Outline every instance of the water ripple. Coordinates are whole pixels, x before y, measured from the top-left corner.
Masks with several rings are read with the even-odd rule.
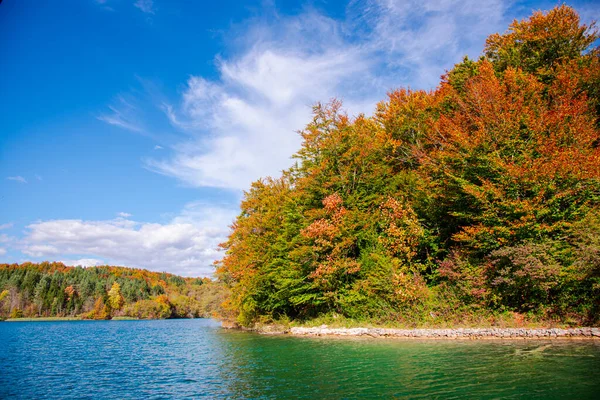
[[[208,320],[170,320],[166,321],[92,321],[0,323],[0,398],[75,399],[202,398],[469,398],[595,398],[600,391],[600,344],[596,342],[524,341],[520,342],[460,341],[421,341],[268,337],[242,332],[221,330],[216,322]]]

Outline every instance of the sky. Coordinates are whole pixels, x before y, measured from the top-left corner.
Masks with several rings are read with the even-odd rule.
[[[237,214],[244,189],[260,177],[275,176],[292,164],[291,156],[300,148],[299,131],[310,121],[312,105],[340,98],[349,114],[370,113],[389,91],[400,87],[435,89],[441,75],[465,56],[479,57],[488,34],[505,31],[511,21],[529,16],[533,10],[547,10],[559,3],[552,1],[452,0],[277,1],[75,0],[5,0],[0,3],[0,262],[61,261],[69,265],[120,265],[193,276],[212,276],[213,261],[221,257],[217,244],[224,241]],[[600,17],[600,2],[579,0],[567,3],[577,9],[585,23]]]

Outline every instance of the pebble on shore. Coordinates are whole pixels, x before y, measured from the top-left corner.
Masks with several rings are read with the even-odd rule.
[[[319,327],[292,327],[287,333],[298,336],[366,336],[373,337],[406,338],[447,339],[480,339],[489,338],[508,339],[512,338],[533,339],[578,338],[600,339],[600,328],[587,327],[562,329],[558,328],[535,329],[519,328],[469,328],[447,329],[397,329],[375,328],[329,328],[325,326]]]

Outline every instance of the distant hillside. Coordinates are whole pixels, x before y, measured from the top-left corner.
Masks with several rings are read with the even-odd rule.
[[[162,318],[186,318],[209,317],[216,313],[224,298],[224,287],[206,278],[184,278],[173,274],[153,272],[147,270],[110,266],[88,267],[70,267],[58,262],[44,262],[37,264],[32,263],[14,264],[0,264],[0,318],[32,317],[77,316],[88,319],[107,319],[120,316],[155,319]]]

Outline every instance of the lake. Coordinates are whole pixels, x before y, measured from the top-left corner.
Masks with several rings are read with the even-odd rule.
[[[453,398],[600,398],[600,341],[418,341],[391,339],[305,338],[270,336],[221,329],[217,321],[197,320],[30,322],[0,323],[0,398],[90,398],[262,398]]]

